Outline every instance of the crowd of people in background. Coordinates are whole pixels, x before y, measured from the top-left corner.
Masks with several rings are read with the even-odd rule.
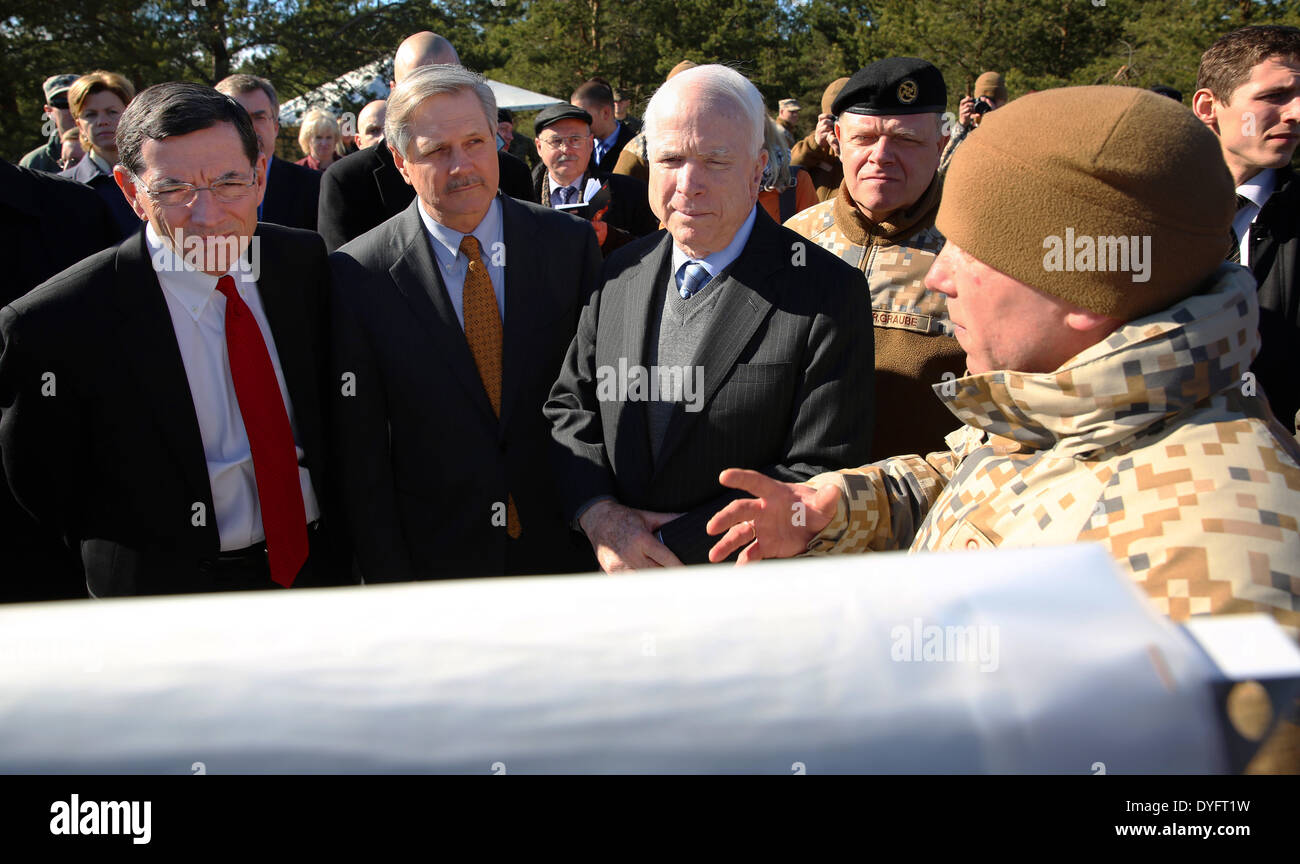
[[[141,90],[114,71],[51,75],[43,84],[50,139],[4,171],[6,237],[17,265],[0,291],[0,538],[10,564],[3,599],[130,595],[641,568],[846,552],[961,549],[1097,540],[1171,617],[1263,610],[1300,632],[1300,186],[1289,164],[1300,141],[1300,29],[1270,25],[1231,32],[1205,50],[1190,106],[1171,88],[1068,87],[1011,97],[1002,74],[984,72],[952,116],[943,73],[925,58],[886,57],[826,84],[815,122],[790,98],[768,107],[751,81],[725,65],[679,63],[636,117],[628,93],[597,77],[534,116],[530,137],[444,37],[418,32],[398,46],[389,96],[363,106],[353,130],[323,107],[302,115],[296,162],[276,156],[281,104],[273,81],[238,73],[210,86],[169,81]]]

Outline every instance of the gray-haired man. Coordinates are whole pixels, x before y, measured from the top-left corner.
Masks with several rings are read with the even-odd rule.
[[[869,453],[873,410],[873,344],[868,291],[862,274],[822,248],[775,224],[755,202],[768,153],[763,147],[764,107],[756,87],[734,70],[712,64],[675,74],[650,100],[644,119],[650,159],[649,203],[668,230],[628,244],[606,260],[603,285],[584,310],[578,332],[546,408],[557,444],[565,514],[585,532],[606,572],[705,562],[710,542],[703,527],[712,513],[737,495],[718,486],[718,474],[729,458],[776,478],[808,477],[849,453]]]
[[[406,210],[347,244],[332,256],[338,306],[335,311],[336,416],[340,441],[349,455],[343,469],[361,571],[367,582],[583,570],[595,567],[589,552],[564,523],[548,458],[549,430],[541,409],[576,327],[579,310],[594,287],[601,258],[594,233],[584,220],[499,194],[495,99],[482,77],[457,65],[420,66],[401,81],[389,98],[384,135],[398,171],[417,196]]]

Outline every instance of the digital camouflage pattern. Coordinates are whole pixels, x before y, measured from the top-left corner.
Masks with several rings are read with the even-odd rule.
[[[947,316],[945,295],[925,289],[924,279],[945,241],[933,224],[933,215],[915,226],[915,230],[893,238],[881,235],[852,237],[853,231],[836,225],[836,197],[804,210],[786,222],[786,226],[836,255],[865,274],[870,288],[875,326],[896,328],[934,335],[953,336],[953,327]]]
[[[1215,274],[1213,289],[1126,325],[1048,374],[1000,371],[971,376],[933,388],[964,426],[947,436],[948,452],[892,458],[861,467],[816,476],[811,485],[836,485],[842,494],[837,515],[809,545],[809,554],[909,549],[913,552],[1100,541],[1164,612],[1176,620],[1207,613],[1268,612],[1294,635],[1300,630],[1300,444],[1276,418],[1246,373],[1258,349],[1258,304],[1254,281],[1246,269],[1227,264]]]

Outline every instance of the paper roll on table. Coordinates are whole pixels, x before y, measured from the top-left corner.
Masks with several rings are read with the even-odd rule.
[[[1215,772],[1230,768],[1210,682],[1221,676],[1212,660],[1184,631],[1157,615],[1100,546],[1076,546],[943,555],[878,555],[630,575],[495,579],[300,591],[58,603],[0,608],[0,772],[193,772],[199,762],[207,773],[313,772],[810,772]],[[1267,619],[1252,621],[1261,654],[1238,659],[1238,672],[1267,656],[1277,680],[1300,678],[1296,646]]]

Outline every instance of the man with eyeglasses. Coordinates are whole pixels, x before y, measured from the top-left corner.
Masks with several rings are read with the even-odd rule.
[[[206,86],[175,82],[153,86],[137,96],[120,118],[115,181],[145,228],[114,248],[94,254],[0,311],[0,448],[5,478],[20,506],[80,552],[88,592],[93,597],[321,585],[346,580],[350,560],[326,526],[335,510],[322,409],[325,396],[328,263],[323,243],[315,233],[256,222],[265,187],[266,165],[249,115],[236,101]]]
[[[535,120],[536,146],[542,161],[533,171],[533,180],[538,199],[543,205],[590,217],[604,255],[639,237],[658,231],[659,223],[649,205],[647,186],[636,178],[599,171],[592,163],[593,139],[590,129],[592,117],[585,109],[569,104],[559,103],[541,110]],[[582,208],[606,186],[610,202],[596,214],[588,215]]]
[[[272,82],[262,77],[245,74],[234,74],[215,84],[217,91],[234,99],[247,111],[253,123],[261,151],[267,158],[266,192],[259,211],[258,221],[316,231],[321,172],[275,156],[275,145],[280,129],[278,96]]]

